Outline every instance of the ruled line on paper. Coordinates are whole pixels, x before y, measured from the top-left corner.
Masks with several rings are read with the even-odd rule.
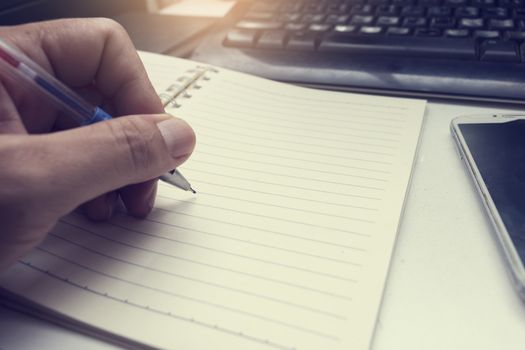
[[[312,144],[312,142],[299,142],[295,140],[291,140],[287,139],[286,140],[264,136],[258,135],[251,135],[249,136],[238,133],[236,133],[233,135],[244,137],[248,137],[252,139],[268,141],[277,142],[283,144],[306,146],[310,147],[315,146],[320,147],[320,145]],[[390,145],[380,145],[357,142],[352,141],[348,140],[338,141],[347,144],[363,146],[370,147],[382,148],[386,148],[389,150],[393,150],[397,147]],[[336,151],[345,151],[360,150],[357,148],[350,148],[338,146],[324,144],[321,146],[325,149],[330,149]],[[209,139],[214,139],[224,141],[224,138],[211,134],[204,132],[200,130],[198,135],[202,135]],[[236,138],[236,142],[242,143],[246,142]],[[369,153],[374,154],[372,152],[383,153],[379,151],[369,151]]]
[[[307,187],[288,185],[284,185],[279,183],[259,180],[243,178],[244,177],[234,176],[229,174],[226,176],[230,179],[243,180],[250,181],[254,183],[273,185],[282,187],[286,188],[290,188],[303,190],[311,192],[320,192],[333,195],[351,198],[359,198],[373,200],[381,200],[381,197],[375,197],[352,194],[330,191],[326,189],[307,188]],[[196,171],[199,173],[214,175],[219,176],[225,176],[224,174],[201,170]],[[190,169],[190,167],[185,167],[185,169]]]
[[[310,143],[301,142],[295,139],[291,140],[279,138],[273,138],[266,135],[245,133],[241,131],[233,129],[229,129],[227,130],[219,128],[207,126],[197,120],[192,120],[192,125],[199,126],[201,130],[208,130],[221,133],[226,133],[231,136],[239,136],[271,141],[276,141],[294,144],[304,144],[323,146],[325,145],[313,143],[314,142],[321,141],[333,143],[353,144],[357,144],[369,147],[391,148],[396,147],[391,144],[380,144],[360,142],[353,139],[339,139],[327,138],[312,136],[305,137],[304,135],[278,132],[272,132],[271,135],[281,135],[287,137],[297,137],[307,139]],[[186,119],[192,116],[191,112],[185,112]],[[196,118],[199,116],[192,115]],[[344,151],[344,148],[339,149]],[[220,138],[217,135],[216,138]]]
[[[316,203],[333,206],[335,207],[360,209],[368,211],[378,211],[379,209],[371,207],[359,206],[348,204],[344,204],[333,202],[326,201],[322,200],[317,200],[309,198],[292,196],[275,192],[260,191],[251,189],[243,188],[236,186],[227,185],[218,183],[199,180],[199,183],[220,187],[227,189],[233,189],[245,192],[249,192],[271,196],[276,196],[279,198],[284,198],[303,201],[308,201],[312,203]],[[202,192],[208,195],[213,196],[221,197],[223,196],[214,193],[210,193]],[[165,188],[170,188],[166,185],[159,182],[159,186]],[[201,193],[201,191],[198,192]]]
[[[192,205],[222,210],[231,211],[237,213],[269,219],[281,221],[285,221],[290,223],[306,225],[317,227],[325,229],[332,229],[332,227],[326,226],[320,226],[294,220],[273,216],[250,212],[233,208],[223,207],[208,204],[198,203],[196,202]],[[372,224],[376,222],[373,220],[366,219],[348,216],[344,216],[331,214],[327,214],[320,212],[297,208],[288,207],[276,205],[270,205],[274,208],[279,208],[286,209],[292,211],[297,211],[321,216],[325,216],[347,220],[352,221],[357,221]],[[187,202],[184,200],[173,197],[159,194],[157,197],[180,203]],[[161,210],[166,210],[166,209],[158,207],[154,208]],[[266,204],[262,205],[271,206]],[[249,200],[244,202],[250,202]]]
[[[351,297],[339,294],[329,291],[295,283],[289,281],[285,281],[274,278],[268,277],[247,272],[243,271],[226,268],[204,263],[198,262],[189,261],[186,259],[179,259],[185,261],[189,263],[195,263],[209,268],[216,269],[224,271],[235,274],[242,275],[252,278],[286,286],[309,292],[311,292],[341,300],[348,301],[352,301]],[[94,233],[88,229],[84,227],[72,224],[70,222],[60,221],[76,228],[89,234]],[[149,251],[144,248],[133,246],[128,246],[129,248],[133,248],[147,252]],[[104,236],[97,236],[108,241],[112,241]],[[127,245],[121,242],[114,240],[116,241],[112,243]]]
[[[326,175],[330,174],[332,175],[345,176],[349,176],[351,177],[355,174],[347,172],[339,172],[332,170],[325,170],[318,168],[313,168],[298,166],[294,166],[287,164],[282,165],[280,164],[278,165],[284,169],[290,169],[304,171],[308,171],[320,173]],[[354,170],[379,174],[387,175],[392,172],[388,170],[381,170],[361,167],[353,166],[348,166],[334,165],[334,167],[344,168],[347,170]],[[223,154],[221,158],[242,161],[246,163],[251,163],[261,165],[265,165],[278,166],[274,162],[262,161],[258,159],[257,161],[240,157],[225,157]],[[196,159],[192,159],[192,162],[216,165],[218,164],[211,162],[208,160]],[[369,177],[372,179],[380,180],[380,178]]]
[[[300,267],[270,261],[232,252],[232,251],[223,250],[199,244],[192,243],[174,239],[168,239],[164,237],[156,235],[145,233],[141,231],[129,228],[124,226],[111,223],[108,225],[120,227],[126,230],[143,235],[146,235],[160,239],[167,240],[181,244],[191,246],[202,249],[236,257],[260,262],[288,268],[300,270],[305,272],[314,273],[318,272]],[[359,263],[331,258],[325,258],[325,260],[329,260],[338,263],[343,264],[357,268],[363,266]],[[69,225],[77,228],[83,230],[82,226],[80,226],[64,220],[63,222]],[[92,231],[86,229],[86,231],[90,233],[99,237],[107,237],[103,235],[98,235]],[[159,252],[151,250],[152,253],[159,253]],[[122,241],[115,240],[115,242],[120,242]]]
[[[249,203],[259,204],[288,209],[309,212],[300,208],[295,208],[278,205],[274,203],[269,203],[260,201],[256,201],[248,199],[209,192],[205,192],[200,190],[198,194],[203,194],[208,196],[241,201]],[[378,208],[359,206],[348,204],[341,204],[323,201],[315,201],[324,205],[348,208],[359,209],[366,211],[372,211],[376,212],[379,210]],[[260,191],[246,190],[244,191],[253,192],[274,196],[275,196],[279,199],[285,198],[289,198],[304,201],[312,202],[311,198],[303,198],[283,195],[276,193],[273,194]],[[170,186],[166,184],[160,183],[157,185],[168,190],[175,190]],[[208,183],[220,187],[225,185],[221,185],[223,184]],[[335,217],[340,217],[337,215],[332,215],[325,213],[323,214]],[[236,187],[228,186],[231,188],[240,189]],[[316,211],[316,213],[324,213]],[[205,182],[199,181],[201,183]],[[158,195],[161,197],[163,195]]]
[[[261,218],[270,219],[278,221],[301,225],[309,227],[313,227],[326,230],[331,231],[348,234],[363,236],[368,236],[369,234],[342,229],[335,227],[321,225],[317,225],[310,223],[308,223],[280,218],[268,216],[261,214],[257,214],[245,212],[233,209],[227,209],[227,210],[241,214],[249,215],[253,216],[257,216]],[[153,207],[160,211],[164,211],[169,213],[190,216],[195,217],[199,216],[188,214],[188,213],[165,209],[160,207]],[[368,220],[362,219],[364,220],[353,220],[358,221],[368,224],[374,224],[374,221]],[[213,220],[207,217],[201,217],[202,219]],[[229,223],[232,225],[237,226],[237,224]],[[217,220],[212,219],[216,222]]]
[[[278,208],[312,214],[317,215],[324,216],[352,221],[360,221],[369,223],[373,223],[373,221],[359,218],[355,218],[350,216],[337,215],[299,208],[293,207],[289,207],[275,204],[271,205],[266,203],[254,201],[237,199],[232,197],[221,196],[219,197],[225,198],[241,201],[254,204],[262,205],[274,208]],[[254,213],[245,212],[237,210],[231,208],[219,207],[211,205],[207,205],[199,203],[195,203],[192,205],[200,206],[204,206],[210,208],[228,210],[235,211],[239,213],[246,213],[251,216]],[[163,195],[158,195],[158,198],[161,198],[181,203],[186,201],[185,200],[169,196]],[[199,190],[199,195],[206,195],[208,194]],[[260,216],[267,218],[273,219],[276,217],[266,216]],[[209,194],[212,196],[218,197],[220,195]],[[255,214],[259,216],[261,215]]]
[[[266,339],[259,338],[231,330],[191,318],[184,317],[172,312],[159,310],[144,305],[138,304],[126,299],[122,299],[111,295],[106,292],[102,292],[92,289],[88,286],[82,285],[68,279],[69,278],[62,277],[46,269],[40,268],[27,261],[21,260],[20,263],[30,268],[57,280],[93,294],[119,302],[129,306],[141,309],[144,311],[151,312],[172,318],[198,325],[213,330],[225,333],[230,335],[242,337],[242,338],[275,348],[285,350],[297,350],[293,347],[271,342]]]
[[[208,152],[210,150],[205,150],[199,149],[197,154],[202,154],[212,156],[216,159],[222,158],[227,159],[242,160],[249,161],[249,159],[244,158],[227,156],[221,153]],[[308,160],[306,159],[276,155],[264,154],[259,154],[257,155],[267,156],[270,158],[282,159],[287,160],[297,161],[304,162],[308,162]],[[331,166],[343,168],[365,170],[369,170],[367,169],[350,166],[347,167],[346,165],[339,163],[332,163],[315,161],[316,165],[317,164],[321,163],[321,165]],[[281,164],[274,162],[273,165],[277,166],[281,166]],[[253,160],[250,162],[255,163],[259,162],[259,160],[255,161]],[[263,164],[265,163],[260,163]]]
[[[192,161],[192,163],[211,165],[215,167],[233,169],[267,174],[272,175],[277,175],[285,177],[298,178],[298,176],[286,175],[287,173],[284,172],[280,173],[265,171],[257,169],[250,168],[230,165],[231,164],[226,165],[223,163],[213,162],[206,160],[197,159]],[[365,176],[348,173],[339,173],[331,171],[322,170],[318,169],[312,169],[290,166],[285,167],[287,168],[305,171],[312,172],[329,175],[333,175],[352,178],[359,179],[381,182],[384,183],[389,181],[385,178],[373,177],[369,176]],[[268,165],[276,165],[269,162],[262,163],[258,161],[252,161],[248,159],[244,161],[248,163],[253,163],[259,165],[263,164]],[[323,181],[316,178],[312,178],[305,176],[300,178],[302,179]],[[241,158],[236,160],[242,160]]]
[[[324,98],[323,99],[293,95],[287,95],[284,91],[280,90],[279,93],[255,86],[250,86],[245,84],[240,80],[232,81],[228,79],[220,79],[214,86],[217,90],[224,91],[232,91],[234,96],[239,96],[233,92],[236,90],[248,90],[253,94],[246,94],[246,98],[257,96],[252,92],[258,92],[272,96],[272,101],[278,102],[279,100],[286,99],[288,103],[292,100],[297,100],[304,101],[304,103],[311,103],[317,106],[324,104],[328,104],[332,106],[339,104],[352,107],[357,107],[355,106],[374,108],[380,109],[379,113],[389,112],[389,114],[400,115],[404,116],[407,109],[402,106],[396,106],[389,104],[374,104],[351,101],[351,102],[339,100],[335,98],[327,98],[335,95],[333,92],[329,95],[328,93],[318,92],[313,94],[323,94]],[[355,95],[346,94],[346,98],[351,96],[359,98],[367,96],[368,95],[353,94]],[[313,93],[314,90],[306,88],[299,88],[299,89]],[[289,87],[289,85],[280,83],[275,83],[275,85],[279,85]],[[228,85],[228,88],[222,88],[221,84]],[[393,112],[392,109],[398,110],[400,112]],[[343,92],[336,95],[338,96],[342,96]],[[269,101],[265,99],[263,102]]]
[[[345,187],[350,187],[369,190],[376,191],[384,191],[385,187],[370,186],[354,183],[350,183],[331,181],[328,180],[311,178],[270,172],[262,170],[249,169],[238,167],[233,167],[229,166],[228,169],[233,169],[240,170],[253,173],[271,175],[278,177],[293,179],[299,179],[304,181],[308,181],[316,183],[319,185],[325,185],[329,184],[334,185]],[[201,171],[200,169],[193,167],[187,166],[186,169],[191,170],[197,171]],[[364,180],[377,181],[376,179],[367,178],[365,177],[356,177]],[[318,186],[319,189],[322,186]]]
[[[325,156],[333,155],[333,150],[334,151],[341,151],[361,153],[369,155],[391,157],[396,155],[395,153],[377,150],[368,150],[356,148],[348,147],[327,147],[323,146],[322,148],[332,152],[330,153],[324,153],[314,152],[308,151],[309,154]],[[274,149],[295,152],[305,152],[305,150],[291,147],[276,146],[272,144],[265,144],[264,147],[268,149]],[[248,142],[241,140],[236,139],[235,144],[241,145],[245,145],[256,146],[260,147],[263,146],[259,143]],[[317,145],[313,144],[290,142],[282,142],[288,144],[295,145],[299,144],[304,147],[306,145],[309,147],[315,148]],[[208,138],[230,143],[233,141],[216,136],[206,137]],[[390,147],[388,151],[390,151],[394,148]]]
[[[327,261],[335,262],[348,265],[359,266],[363,266],[361,264],[350,261],[335,258],[331,257],[313,254],[307,252],[261,243],[229,236],[213,233],[188,227],[182,225],[170,224],[169,226],[178,228],[193,232],[194,233],[198,233],[232,241],[240,242],[245,244],[282,251],[285,252],[314,258]],[[191,245],[196,245],[194,244],[168,237],[155,234],[120,224],[114,221],[105,223],[108,225],[124,229],[124,230],[142,235],[158,238],[159,239],[177,243]],[[355,247],[344,246],[345,249],[350,249],[362,253],[366,253],[366,249]],[[80,229],[82,226],[76,226],[65,220],[60,221],[62,222],[74,226]],[[163,224],[160,221],[156,223]],[[323,242],[315,242],[318,243],[325,243]]]
[[[346,169],[350,169],[361,170],[371,172],[387,174],[391,173],[390,171],[378,169],[373,169],[355,166],[347,166],[346,164],[321,162],[321,166],[322,165],[336,167]],[[198,152],[204,154],[211,155],[217,157],[219,156],[223,158],[228,159],[246,161],[250,161],[253,163],[265,164],[270,165],[281,166],[285,169],[290,166],[280,164],[265,162],[258,160],[256,161],[244,158],[238,157],[225,156],[224,154],[220,154],[205,152],[199,149]],[[307,162],[307,159],[298,159],[292,158],[292,159],[288,157],[283,159],[292,160],[298,161]],[[294,169],[303,170],[317,170],[315,169],[305,168],[299,167],[289,167]],[[316,161],[316,164],[319,164],[320,162]]]
[[[270,133],[288,136],[299,137],[311,140],[316,139],[329,141],[334,140],[331,138],[312,135],[308,135],[296,133],[285,132],[281,132],[273,130],[265,130],[262,128],[249,127],[243,126],[241,130],[246,131],[266,132]],[[379,137],[374,136],[362,135],[355,133],[349,134],[335,133],[331,133],[332,136],[348,137],[352,137],[369,140],[375,140],[379,141],[395,143],[399,142],[399,140],[395,138]],[[185,117],[192,117],[196,119],[196,121],[192,119],[192,123],[197,123],[194,125],[200,126],[205,125],[199,121],[206,118],[201,118],[201,116],[197,114],[194,114],[190,111],[188,111],[183,113]],[[239,127],[236,123],[230,122],[219,121],[211,119],[207,119],[206,123],[218,124],[221,126],[229,126],[235,128]],[[218,127],[220,128],[215,127],[213,130],[227,132],[231,130]],[[204,126],[210,129],[213,129],[206,126],[207,124]],[[328,133],[323,133],[323,135],[330,134]]]
[[[194,264],[210,267],[216,269],[244,274],[248,274],[239,270],[235,270],[216,265],[210,264],[204,262],[191,259],[146,248],[105,236],[105,235],[86,229],[81,226],[76,225],[66,222],[68,224],[107,241],[125,246],[131,248],[169,258],[171,259],[180,260]],[[319,276],[333,279],[350,283],[356,283],[356,280],[351,278],[330,273],[312,270],[304,268],[271,261],[245,256],[238,254],[228,253],[228,255],[236,255],[236,257],[259,262],[266,264],[303,272]],[[255,276],[262,277],[255,274],[249,274],[253,277]]]
[[[366,249],[361,248],[332,242],[319,240],[300,236],[295,235],[287,233],[280,232],[246,225],[237,224],[234,226],[239,226],[248,229],[268,233],[275,235],[282,236],[295,239],[307,241],[324,245],[353,250],[366,251]],[[150,218],[145,218],[144,221],[147,221],[176,228],[180,228],[197,231],[191,228],[174,224],[169,222],[165,222],[157,220]],[[199,218],[210,221],[214,221],[220,223],[229,224],[228,222],[219,220],[200,217],[183,213],[178,213],[174,211],[170,211],[170,213],[181,215],[189,216]],[[125,228],[129,229],[128,227]]]
[[[295,160],[301,160],[305,161],[306,159],[287,156],[284,156],[280,154],[262,152],[237,148],[233,147],[229,147],[222,145],[218,145],[214,147],[206,142],[200,142],[204,146],[212,146],[213,149],[231,151],[241,152],[248,155],[258,155],[271,157],[275,158]],[[341,159],[344,161],[357,161],[367,163],[373,163],[383,165],[392,165],[392,161],[385,161],[379,160],[354,157],[331,155],[320,155],[327,158],[337,159]],[[316,155],[315,153],[303,152],[296,152],[294,153],[302,154],[306,156],[312,155]]]
[[[363,119],[370,120],[370,115],[359,114],[359,111],[352,110],[351,114],[347,111],[341,112],[322,110],[315,112],[315,106],[313,110],[309,108],[310,112],[318,113],[319,117],[317,119],[327,122],[347,123],[386,127],[395,129],[402,128],[402,124],[406,123],[406,119],[401,119],[383,118],[375,116],[373,120],[383,120],[389,122],[393,122],[396,124],[386,124],[382,122],[378,123],[360,121],[355,119]],[[280,111],[286,110],[286,113],[283,119],[282,113],[276,114],[275,111],[275,107],[258,106],[256,111],[263,113],[267,117],[272,120],[291,122],[304,122],[304,113],[294,108],[290,107],[288,103],[281,106]],[[229,109],[230,104],[229,100],[224,101],[224,96],[218,97],[218,94],[209,94],[206,99],[214,104],[215,107],[220,107],[221,110],[237,111],[234,109]],[[235,100],[235,105],[243,109],[249,108],[254,105],[243,101]],[[376,114],[378,112],[366,110],[361,112]],[[327,116],[339,116],[343,118],[327,118]],[[286,117],[298,117],[293,119],[289,119]],[[312,124],[309,120],[305,123]],[[278,114],[278,117],[273,117]],[[228,94],[226,97],[230,97]]]
[[[320,129],[318,128],[323,128],[371,133],[399,136],[402,134],[398,131],[392,131],[378,130],[377,127],[373,128],[360,128],[336,124],[327,122],[323,123],[313,123],[309,122],[310,118],[299,123],[301,126],[293,125],[284,125],[280,119],[278,123],[269,121],[268,117],[272,112],[271,111],[262,113],[258,108],[251,108],[249,113],[244,112],[245,115],[239,116],[239,110],[235,108],[235,104],[228,104],[229,110],[222,107],[210,105],[203,107],[198,107],[192,106],[191,111],[199,114],[201,119],[209,121],[211,118],[203,118],[203,115],[209,115],[214,117],[218,116],[226,120],[230,120],[238,123],[253,124],[260,126],[264,126],[277,127],[283,129],[291,129],[299,131],[321,133],[329,135],[339,135],[348,136],[346,133]],[[317,129],[307,128],[303,126],[313,124]],[[274,109],[274,113],[278,112]]]
[[[255,143],[239,142],[234,142],[240,146],[245,145],[259,147],[266,149],[273,150],[271,149],[282,151],[292,152],[302,154],[327,157],[333,158],[337,158],[347,160],[359,160],[363,161],[363,159],[359,158],[344,156],[337,156],[333,154],[327,153],[323,153],[301,150],[290,148],[271,146],[273,145],[263,145]],[[345,151],[368,154],[378,156],[391,157],[396,155],[391,153],[369,151],[365,151],[352,149],[348,149]],[[239,151],[239,148],[232,147],[228,147],[215,145],[216,148],[220,149],[235,150]],[[212,146],[210,143],[202,142],[199,145]],[[229,142],[223,139],[222,142]],[[377,163],[377,160],[373,161]],[[364,160],[367,161],[372,161],[370,160]],[[386,162],[387,164],[390,162]]]
[[[313,335],[337,341],[339,339],[335,336],[299,326],[291,324],[264,316],[255,314],[231,307],[214,303],[213,303],[188,296],[181,295],[173,292],[131,281],[125,279],[100,270],[95,269],[60,255],[39,246],[37,249],[76,266],[96,274],[124,283],[149,290],[155,292],[201,304],[231,312],[254,318],[271,323],[278,324],[282,326]],[[68,281],[72,280],[68,277]]]
[[[285,172],[270,172],[270,171],[230,165],[229,163],[226,168],[240,170],[248,172],[256,172],[259,174],[275,175],[280,177],[300,179],[304,180],[334,184],[339,185],[366,188],[377,190],[381,190],[385,188],[358,185],[346,182],[339,182],[305,176],[301,172],[301,176],[295,175],[291,175]],[[322,173],[341,176],[349,178],[386,183],[388,179],[375,177],[352,174],[335,173],[316,169],[303,168],[297,167],[289,167],[292,169]],[[193,163],[200,163],[213,165],[222,168],[226,167],[222,164],[208,161],[203,161],[198,159]],[[235,158],[239,160],[244,160],[248,163],[258,165],[263,164],[253,160],[240,158]],[[265,162],[264,165],[269,165],[278,166],[278,164],[266,164],[269,162]]]
[[[51,232],[49,236],[75,246],[89,252],[103,257],[107,259],[117,261],[121,263],[147,270],[156,272],[173,277],[182,279],[197,283],[214,287],[261,299],[289,306],[340,320],[345,320],[347,317],[328,311],[319,309],[285,300],[280,299],[270,296],[252,292],[250,291],[232,287],[224,284],[215,283],[165,270],[159,269],[134,262],[130,260],[120,258],[98,251],[87,246],[66,238],[60,235]]]

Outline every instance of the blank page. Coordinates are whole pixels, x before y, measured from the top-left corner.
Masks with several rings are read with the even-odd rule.
[[[201,75],[198,81],[168,104],[168,112],[186,120],[194,127],[197,137],[197,146],[192,157],[179,169],[197,191],[196,196],[160,182],[155,208],[146,220],[133,219],[120,210],[108,223],[92,223],[76,212],[68,215],[55,227],[43,243],[4,275],[0,281],[2,287],[73,319],[153,347],[180,349],[368,349],[372,336],[412,169],[424,113],[425,101],[314,90],[279,83],[220,69]],[[142,58],[155,87],[166,99],[185,81],[180,76],[191,76],[195,62],[142,53]]]

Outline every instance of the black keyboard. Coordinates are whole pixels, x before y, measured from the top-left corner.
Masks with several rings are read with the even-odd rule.
[[[525,44],[521,44],[525,37],[525,0],[324,0],[320,1],[265,1],[255,2],[226,36],[224,45],[236,47],[253,47],[264,49],[312,50],[351,53],[422,56],[477,60],[518,62],[525,61]]]
[[[240,3],[210,37],[195,52],[192,58],[273,79],[334,89],[385,93],[399,95],[445,96],[454,98],[525,103],[525,0],[254,0]]]

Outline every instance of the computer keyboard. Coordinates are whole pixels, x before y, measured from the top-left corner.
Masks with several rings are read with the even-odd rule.
[[[397,95],[452,98],[466,100],[525,103],[525,0],[249,0],[239,0],[234,9],[222,20],[192,54],[192,59],[281,81],[329,89]]]
[[[255,1],[226,36],[223,45],[235,47],[251,47],[266,49],[341,52],[356,54],[372,54],[453,58],[465,60],[520,62],[525,60],[525,15],[524,0],[344,0],[298,1]]]

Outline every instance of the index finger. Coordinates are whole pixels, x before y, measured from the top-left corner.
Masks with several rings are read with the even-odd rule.
[[[11,28],[8,32],[8,38],[34,60],[48,70],[67,85],[74,88],[94,85],[106,101],[110,100],[116,115],[139,114],[154,114],[163,112],[163,107],[148,78],[146,72],[130,39],[125,30],[116,22],[106,19],[66,19],[25,25]],[[15,30],[20,30],[28,34],[21,36],[15,34]]]

